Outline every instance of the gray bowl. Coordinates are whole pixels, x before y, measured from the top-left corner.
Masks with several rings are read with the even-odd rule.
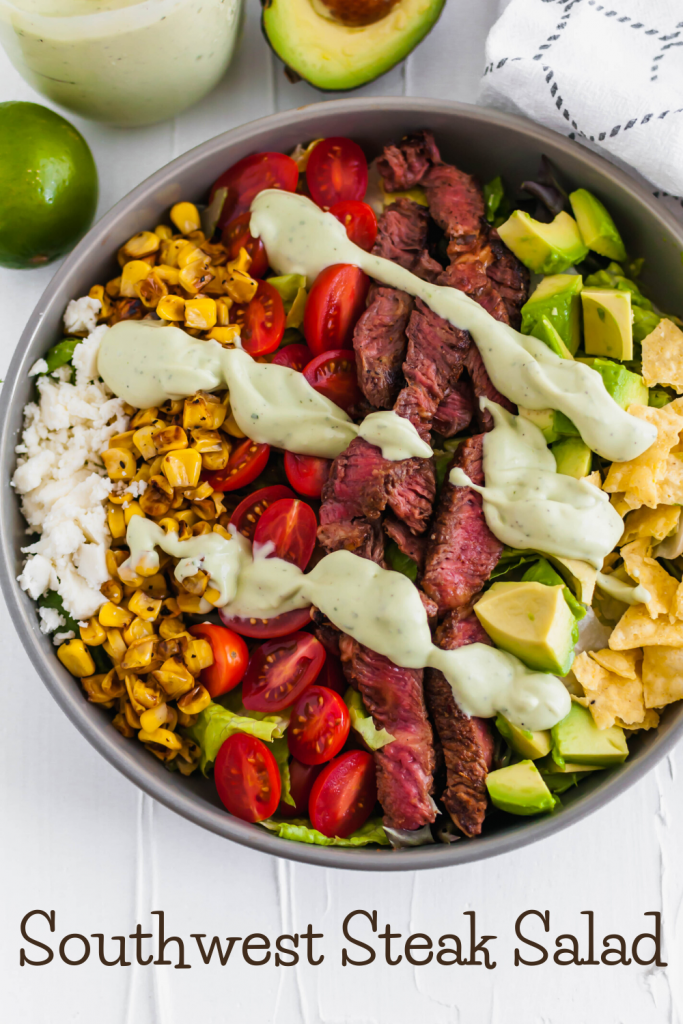
[[[57,661],[51,640],[40,633],[34,604],[16,583],[26,529],[8,481],[13,471],[23,406],[30,400],[33,386],[26,370],[61,336],[61,318],[68,300],[87,293],[92,283],[109,279],[118,272],[114,253],[128,237],[159,222],[173,203],[183,198],[202,202],[211,183],[224,169],[250,153],[262,150],[289,151],[297,142],[321,136],[349,135],[361,144],[374,157],[385,143],[419,127],[433,128],[445,158],[486,180],[501,172],[512,185],[536,175],[540,154],[547,153],[574,187],[585,186],[606,202],[622,230],[629,252],[647,257],[643,277],[647,291],[662,308],[676,310],[681,291],[683,230],[672,221],[647,191],[609,163],[575,143],[525,120],[472,106],[426,99],[342,99],[273,115],[214,138],[167,165],[136,188],[97,223],[60,268],[35,309],[16,349],[0,399],[1,468],[5,484],[0,489],[1,550],[0,581],[10,614],[32,662],[51,694],[73,723],[113,766],[157,800],[195,823],[229,839],[271,854],[327,867],[390,870],[442,867],[499,855],[559,831],[596,810],[637,781],[672,748],[683,728],[683,703],[669,707],[658,730],[639,735],[633,740],[631,758],[620,768],[598,774],[563,797],[564,808],[549,818],[491,821],[492,829],[480,839],[408,850],[322,848],[287,841],[227,814],[218,800],[211,780],[170,773],[138,743],[125,739],[111,726],[108,713],[88,703],[78,684]]]

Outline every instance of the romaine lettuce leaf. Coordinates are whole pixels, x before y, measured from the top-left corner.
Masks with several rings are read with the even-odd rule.
[[[538,582],[550,586],[563,585],[563,592],[565,599],[577,622],[584,618],[586,614],[586,609],[576,598],[565,584],[561,576],[556,572],[545,558],[541,558],[523,574],[522,580]]]
[[[370,749],[374,751],[380,749],[387,744],[393,741],[395,737],[385,729],[377,730],[373,720],[365,707],[361,694],[350,686],[343,697],[348,708],[352,727],[362,738]]]
[[[289,764],[289,751],[286,737],[273,740],[269,745],[277,763],[280,771],[281,781],[281,801],[295,807],[295,801],[291,794],[291,782]]]
[[[494,568],[489,578],[492,580],[505,575],[523,565],[536,560],[539,556],[535,553],[519,549],[504,547],[498,562]]]
[[[359,829],[347,838],[328,837],[313,828],[306,819],[294,819],[287,821],[276,821],[270,818],[259,823],[271,831],[276,832],[280,837],[296,841],[315,845],[328,846],[356,847],[374,843],[381,845],[389,845],[389,840],[379,818],[371,818]]]
[[[265,742],[270,743],[283,737],[288,724],[288,718],[277,715],[266,715],[255,712],[236,713],[218,703],[212,702],[199,714],[195,723],[185,730],[186,734],[198,744],[201,750],[200,767],[203,774],[207,775],[215,760],[219,750],[224,741],[235,732],[243,732],[255,736]]]

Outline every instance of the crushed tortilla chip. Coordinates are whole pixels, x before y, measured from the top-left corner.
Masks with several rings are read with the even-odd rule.
[[[637,405],[630,406],[628,412],[638,418],[646,420],[656,426],[658,432],[656,440],[645,452],[630,461],[612,463],[603,487],[609,493],[623,492],[622,502],[632,509],[645,505],[654,509],[659,503],[659,489],[667,471],[667,459],[671,450],[678,442],[678,436],[683,428],[683,399],[677,399],[660,409]]]
[[[683,453],[670,453],[667,457],[664,474],[662,479],[658,486],[658,493],[662,502],[669,505],[683,504]]]
[[[643,603],[628,607],[615,627],[608,641],[611,651],[632,650],[636,648],[656,645],[683,648],[683,622],[670,623],[668,616],[662,615],[656,619],[652,619]]]
[[[607,649],[596,651],[588,651],[589,656],[606,670],[612,673],[627,679],[634,679],[640,676],[640,663],[643,657],[643,652],[639,649],[624,651],[615,651]]]
[[[642,340],[642,376],[646,385],[651,386],[659,384],[673,387],[679,395],[683,393],[683,333],[672,321],[665,318],[661,320],[652,332]]]
[[[582,479],[590,483],[597,487],[597,488],[602,489],[602,479],[599,470],[595,470]]]
[[[679,582],[665,570],[651,555],[650,541],[641,537],[620,549],[626,570],[631,578],[645,587],[650,595],[650,599],[646,604],[647,610],[653,619],[661,615],[667,615],[674,618],[671,614]]]
[[[672,604],[670,616],[675,619],[683,619],[683,583],[679,583],[676,592],[673,603]]]
[[[656,710],[648,708],[646,709],[644,719],[640,722],[628,724],[617,718],[614,724],[626,730],[647,730],[658,727],[659,723],[660,717]]]
[[[641,722],[645,716],[645,707],[643,701],[643,685],[640,677],[626,678],[609,671],[590,658],[585,652],[576,657],[572,666],[574,674],[583,687],[586,696],[575,699],[589,709],[598,728],[607,729],[614,725],[617,717],[628,723]]]
[[[642,673],[645,706],[649,708],[659,708],[683,698],[683,651],[680,647],[662,646],[652,646],[645,649],[644,653]]]
[[[677,528],[681,510],[678,505],[666,505],[660,504],[654,509],[643,507],[628,513],[625,523],[624,533],[620,542],[620,546],[640,538],[651,538],[656,541],[661,541]]]

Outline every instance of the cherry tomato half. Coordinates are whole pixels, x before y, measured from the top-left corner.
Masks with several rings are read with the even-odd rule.
[[[306,379],[315,390],[327,397],[346,412],[363,397],[358,384],[354,352],[347,349],[341,349],[324,352],[313,358],[303,371]]]
[[[306,179],[311,197],[320,207],[330,207],[339,202],[346,200],[362,200],[367,188],[368,176],[367,160],[360,146],[350,139],[342,137],[332,137],[323,140],[315,146],[309,157],[306,173]]]
[[[305,764],[320,764],[328,761],[340,751],[348,736],[350,728],[350,718],[347,706],[337,692],[316,684],[307,687],[298,697],[294,703],[287,733],[289,749],[293,756]]]
[[[257,822],[272,816],[279,802],[281,793],[281,781],[279,769],[273,753],[262,741],[252,735],[237,732],[228,737],[221,746],[215,761],[214,776],[219,798],[230,813],[248,822]]]
[[[269,354],[277,349],[284,334],[286,316],[282,299],[277,290],[266,281],[259,281],[258,289],[253,299],[247,304],[236,304],[230,310],[230,322],[239,326],[242,347],[253,357]]]
[[[213,489],[222,492],[236,490],[249,484],[258,477],[267,464],[270,452],[270,445],[257,443],[247,438],[232,452],[227,466],[223,469],[209,474],[207,479]]]
[[[275,546],[271,557],[278,557],[296,565],[302,570],[306,568],[315,546],[317,530],[317,520],[313,510],[307,503],[295,498],[285,498],[274,503],[262,515],[256,525],[254,536],[254,543],[263,544],[270,542]]]
[[[287,477],[291,485],[298,493],[310,498],[320,498],[323,487],[328,478],[332,462],[333,461],[313,456],[300,455],[285,451],[284,466]]]
[[[276,352],[272,359],[272,364],[283,365],[295,369],[302,372],[306,366],[312,359],[312,354],[308,346],[303,344],[292,344],[288,345]]]
[[[341,755],[326,766],[314,783],[309,801],[309,815],[314,828],[329,837],[337,836],[341,838],[347,837],[363,825],[372,812],[377,798],[375,771],[373,756],[366,751],[354,750]]]
[[[372,208],[364,202],[356,200],[346,200],[335,204],[331,207],[329,212],[345,225],[348,238],[357,245],[367,251],[371,250],[375,242],[377,234],[377,218]]]
[[[249,657],[248,649],[242,637],[225,627],[209,623],[201,623],[190,628],[190,633],[194,636],[206,639],[210,644],[213,652],[214,664],[200,672],[200,681],[206,688],[213,699],[231,690],[241,682],[247,668]]]
[[[252,638],[265,639],[277,638],[288,635],[311,624],[310,607],[291,611],[268,619],[246,618],[226,615],[220,608],[219,615],[224,625],[241,635]]]
[[[332,655],[328,651],[325,663],[316,681],[317,684],[328,688],[343,696],[349,685],[343,671],[341,661]]]
[[[265,511],[274,503],[286,498],[293,498],[294,494],[292,490],[284,485],[274,485],[269,487],[261,488],[246,497],[235,509],[230,518],[230,524],[234,525],[240,533],[248,539],[253,540],[256,524]]]
[[[212,187],[209,202],[213,198],[216,189],[224,187],[228,188],[228,195],[218,223],[218,228],[223,229],[228,223],[249,210],[252,201],[257,194],[264,189],[273,188],[291,192],[295,192],[298,182],[298,167],[294,160],[284,154],[277,152],[263,152],[248,156],[239,161],[227,170],[217,179]]]
[[[277,813],[284,817],[307,817],[310,793],[314,783],[321,770],[321,766],[315,765],[305,765],[293,758],[289,763],[290,779],[290,793],[295,802],[293,806],[281,800]]]
[[[270,713],[280,711],[292,704],[303,690],[313,682],[322,668],[326,653],[321,643],[311,633],[297,632],[288,636],[270,640],[255,649],[252,653],[243,683],[242,697],[244,705],[248,710]]]
[[[349,264],[337,264],[324,269],[317,277],[310,291],[304,313],[303,330],[308,345],[315,357],[326,351],[352,348],[353,330],[366,305],[366,299],[369,287],[369,278],[356,266]]]
[[[229,223],[224,230],[222,236],[222,243],[226,247],[230,261],[238,257],[241,248],[245,248],[252,261],[249,268],[249,275],[254,278],[262,278],[268,268],[268,260],[263,242],[259,239],[255,239],[250,233],[249,227],[251,214],[246,212]]]

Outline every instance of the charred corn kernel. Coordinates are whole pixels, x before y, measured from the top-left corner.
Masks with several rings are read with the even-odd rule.
[[[155,475],[148,480],[148,485],[139,500],[140,507],[146,515],[157,518],[165,516],[169,509],[174,497],[174,490],[163,475]]]
[[[231,410],[229,415],[223,425],[223,429],[232,436],[238,438],[245,438],[246,434],[241,430],[237,423]]]
[[[160,244],[160,238],[156,233],[144,230],[138,233],[128,240],[123,247],[123,252],[129,260],[135,260],[152,254],[158,251]]]
[[[181,413],[183,408],[184,400],[180,399],[175,400],[169,399],[160,407],[160,411],[166,416],[172,417]]]
[[[103,285],[93,285],[89,291],[89,297],[96,299],[100,302],[100,311],[98,315],[98,320],[106,319],[111,315],[112,307]]]
[[[164,455],[162,461],[162,471],[172,487],[197,487],[202,466],[202,458],[196,450],[187,448],[183,450],[171,451]]]
[[[132,684],[132,689],[135,701],[144,709],[148,710],[164,702],[165,696],[159,686],[153,681],[148,679],[144,680],[134,675],[125,677],[134,680]],[[144,714],[144,710],[137,713]]]
[[[247,274],[251,266],[252,261],[251,257],[245,247],[241,247],[239,251],[238,256],[227,264],[227,269],[229,273],[235,271]]]
[[[91,617],[86,626],[80,626],[80,637],[83,642],[90,646],[98,646],[104,643],[107,639],[105,630],[96,617]]]
[[[138,733],[138,739],[146,743],[151,743],[160,744],[173,751],[179,751],[182,746],[182,739],[170,730],[163,728],[158,728],[153,732],[149,734],[143,727]]]
[[[147,704],[142,704],[137,698],[135,694],[135,686],[141,681],[133,674],[124,674],[124,683],[131,706],[136,716],[142,715],[147,708]],[[136,728],[140,728],[139,716],[138,718]]]
[[[218,519],[226,510],[223,500],[224,496],[222,492],[214,491],[211,495],[211,499],[214,505],[214,518]]]
[[[170,750],[154,743],[145,743],[145,749],[163,763],[167,764],[176,759],[179,752],[176,750]],[[186,762],[180,762],[183,764]]]
[[[184,267],[180,270],[179,279],[179,284],[191,297],[197,295],[202,288],[211,281],[214,275],[205,267],[203,261],[196,261]]]
[[[128,491],[123,491],[119,493],[110,492],[109,501],[113,504],[119,506],[129,503],[134,500],[132,494]]]
[[[107,508],[107,521],[110,532],[114,539],[119,539],[125,536],[126,530],[126,526],[124,514],[121,507],[108,503]]]
[[[150,577],[145,578],[139,590],[150,599],[158,599],[163,602],[164,598],[168,596],[168,588],[165,577],[162,573],[158,573]]]
[[[156,730],[166,725],[169,719],[168,711],[170,710],[167,704],[164,702],[158,704],[154,707],[147,710],[140,715],[140,724],[142,729],[147,733],[152,733]]]
[[[140,299],[145,307],[149,309],[156,309],[161,299],[168,295],[168,287],[164,280],[153,270],[146,278],[136,283],[134,287],[136,296]]]
[[[228,327],[235,328],[237,325],[229,325],[229,312],[233,304],[232,300],[226,296],[221,296],[216,300],[217,316],[217,327]],[[239,328],[237,328],[237,332],[239,335]]]
[[[222,438],[218,431],[200,428],[192,430],[192,447],[202,454],[209,452],[221,451]]]
[[[162,604],[162,599],[156,599],[141,591],[136,591],[129,601],[128,606],[129,610],[142,619],[146,621],[153,622],[158,617]]]
[[[179,699],[178,705],[181,710],[188,714],[198,714],[206,708],[211,702],[210,694],[204,686],[199,685]]]
[[[150,472],[150,477],[161,474],[161,469],[162,461],[163,457],[159,455],[153,458],[148,464]]]
[[[199,230],[201,226],[201,219],[197,208],[193,203],[187,202],[181,202],[176,204],[171,208],[170,217],[173,223],[182,234],[187,234],[193,231]]]
[[[194,678],[181,659],[176,656],[166,660],[159,669],[153,671],[152,675],[160,685],[167,695],[174,699],[188,692],[194,688],[195,684]]]
[[[204,499],[193,502],[193,507],[199,517],[207,523],[215,518],[215,509],[214,502],[209,498]]]
[[[220,599],[221,595],[219,591],[212,587],[207,587],[203,595],[205,599],[211,604],[215,606]],[[229,540],[230,535],[225,531]]]
[[[145,517],[145,514],[138,501],[131,501],[126,508],[123,509],[126,526],[134,516],[138,516]]]
[[[150,266],[146,261],[137,259],[126,263],[122,269],[120,291],[120,296],[128,298],[136,298],[135,285],[146,278],[150,272]]]
[[[111,579],[108,580],[101,586],[100,591],[107,599],[115,604],[119,604],[123,596],[122,585],[115,580]]]
[[[178,250],[177,255],[177,260],[178,266],[181,270],[193,263],[200,262],[203,268],[207,270],[210,265],[210,258],[197,246],[193,242],[187,241],[183,247]]]
[[[119,277],[109,280],[105,286],[106,293],[110,298],[115,299],[120,296],[121,280],[120,275]]]
[[[121,664],[124,671],[137,673],[147,670],[151,662],[153,657],[156,640],[153,636],[144,636],[132,642],[128,648],[125,654]]]
[[[189,489],[184,492],[184,497],[188,500],[193,501],[200,501],[211,496],[213,493],[213,489],[208,481],[202,481],[198,487]]]
[[[111,448],[102,452],[102,459],[109,478],[113,480],[123,480],[130,479],[134,474],[136,470],[136,460],[131,450],[124,448]]]
[[[125,550],[120,550],[114,551],[111,549],[107,549],[105,556],[107,570],[115,580],[118,576],[118,570],[123,561],[125,561],[128,556],[128,552]]]
[[[192,526],[192,536],[209,535],[212,531],[211,527],[209,523],[205,521],[201,521]]]
[[[166,240],[172,238],[173,232],[170,226],[162,224],[155,226],[154,232],[161,241]]]
[[[158,450],[156,446],[155,436],[161,428],[157,425],[157,421],[139,428],[134,432],[133,439],[135,446],[144,460],[154,459],[158,454]]]
[[[164,661],[179,654],[180,652],[180,643],[178,638],[173,638],[168,640],[161,640],[157,646],[157,655]]]
[[[182,322],[185,317],[185,300],[181,296],[173,295],[167,295],[160,299],[156,310],[158,316],[164,320]]]
[[[164,618],[159,625],[159,635],[164,639],[172,639],[184,632],[184,623],[179,616],[173,616],[168,618]]]
[[[188,239],[194,242],[199,247],[204,247],[207,243],[205,233],[200,229],[195,229],[186,233]]]
[[[218,523],[213,523],[213,531],[218,533],[227,540],[231,539],[232,536],[229,532],[225,527]],[[215,603],[212,598],[207,591],[205,596],[213,603]]]
[[[95,663],[82,639],[72,639],[61,644],[57,651],[58,658],[71,674],[79,678],[91,676],[95,673]]]
[[[133,450],[134,446],[133,436],[135,432],[134,430],[130,430],[114,435],[109,439],[109,448],[121,448]]]
[[[179,523],[177,519],[169,517],[165,517],[160,520],[158,524],[164,531],[167,536],[169,532],[179,533]]]
[[[230,272],[225,287],[228,296],[235,302],[241,304],[249,303],[254,297],[258,288],[258,282],[246,273],[236,269]]]
[[[124,712],[119,712],[114,717],[112,721],[112,726],[126,738],[132,738],[135,734],[135,730],[128,722]]]
[[[126,586],[134,588],[141,586],[144,578],[142,574],[131,567],[126,565],[120,565],[118,571],[118,576],[122,583]]]
[[[179,523],[184,523],[191,528],[198,520],[196,513],[193,509],[185,509],[176,513],[175,520]]]
[[[193,760],[189,762],[186,761],[181,758],[181,752],[177,752],[176,761],[180,774],[187,778],[198,769],[199,762]],[[192,718],[194,721],[194,716],[188,716],[188,718]]]
[[[98,616],[99,624],[106,629],[126,627],[134,619],[134,614],[124,607],[115,604],[111,602],[106,602],[99,610]]]
[[[210,578],[209,574],[200,570],[192,576],[184,577],[180,582],[181,587],[189,594],[197,596],[202,596],[208,584]]]
[[[156,422],[160,426],[162,422],[159,419],[159,412],[158,408],[153,407],[151,408],[137,411],[130,421],[130,427],[134,430],[144,426],[152,424]]]
[[[154,635],[154,627],[152,622],[146,621],[142,618],[138,616],[123,630],[123,638],[126,644],[130,646],[135,641]],[[135,590],[134,594],[140,592]]]
[[[159,264],[154,269],[154,273],[169,287],[177,287],[179,283],[179,268],[169,266],[165,264]]]
[[[167,240],[163,240],[160,247],[159,258],[160,265],[168,266],[178,268],[178,253],[188,245],[187,241],[183,238],[172,238]]]
[[[205,614],[212,610],[212,606],[200,596],[197,596],[186,593],[179,593],[177,597],[179,608],[183,614]]]
[[[123,711],[127,724],[134,730],[139,730],[140,726],[139,717],[130,700],[123,701]]]
[[[196,676],[204,669],[209,667],[214,664],[213,650],[210,643],[204,638],[189,639],[183,638],[181,645],[183,650],[183,659],[186,665],[192,674]]]
[[[171,512],[174,513],[188,507],[187,503],[184,497],[184,488],[177,488],[174,493],[174,498],[171,505]]]
[[[205,453],[201,455],[201,463],[203,468],[209,471],[215,471],[223,469],[227,466],[230,456],[231,448],[227,441],[221,440],[221,450]]]
[[[178,724],[183,727],[188,728],[195,724],[196,716],[187,714],[180,709],[178,711]]]
[[[216,429],[222,424],[228,408],[223,404],[215,401],[210,401],[208,396],[201,394],[197,394],[184,401],[183,416],[183,425],[185,429]]]
[[[179,426],[170,426],[162,429],[154,434],[153,440],[159,454],[163,454],[167,452],[181,450],[188,447],[188,439],[185,430]]]
[[[112,701],[125,692],[125,688],[116,680],[114,670],[106,674],[100,674],[87,677],[81,678],[81,683],[88,696],[89,701],[93,703],[104,704]]]
[[[201,297],[187,300],[185,304],[185,325],[188,327],[203,330],[210,330],[216,323],[216,305],[214,299],[207,297]]]
[[[240,337],[240,328],[236,325],[228,326],[214,326],[209,332],[207,336],[207,340],[215,340],[225,346],[234,347],[237,341]]]

